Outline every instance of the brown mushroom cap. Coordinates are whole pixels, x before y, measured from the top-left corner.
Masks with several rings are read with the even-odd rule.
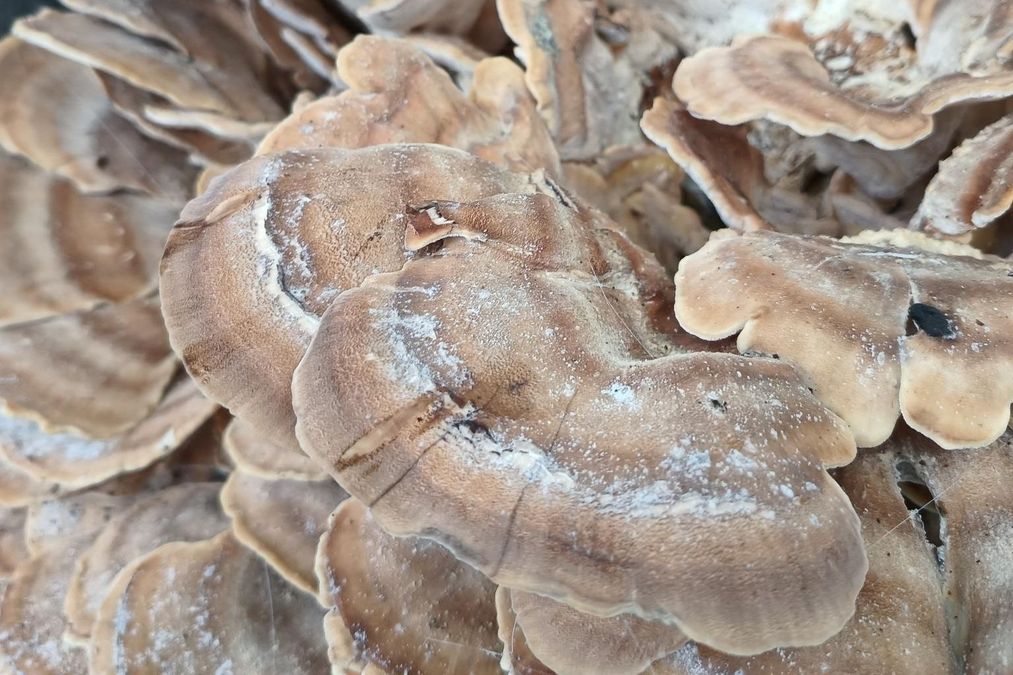
[[[939,171],[929,184],[919,209],[912,222],[917,226],[950,235],[958,235],[990,225],[1013,206],[1013,114],[999,120],[956,148],[952,155],[940,164]]]
[[[423,539],[392,537],[382,530],[362,503],[350,498],[331,515],[328,532],[321,538],[317,561],[321,600],[326,605],[335,607],[363,659],[391,673],[407,672],[420,674],[469,673],[499,674],[499,647],[494,600],[495,587],[477,571],[460,562],[440,545]]]
[[[672,158],[708,196],[727,227],[744,230],[770,229],[754,205],[761,200],[760,194],[765,185],[763,170],[763,156],[749,144],[743,129],[725,126],[693,117],[678,103],[657,97],[652,107],[642,116],[641,125],[646,136],[667,151]]]
[[[225,512],[232,520],[232,526],[235,537],[262,557],[284,578],[296,587],[312,594],[316,594],[317,586],[314,564],[318,540],[327,527],[327,517],[348,495],[329,478],[321,481],[309,481],[293,479],[264,479],[235,470],[229,477],[222,491],[221,500]]]
[[[19,159],[0,152],[0,232],[4,245],[0,251],[0,290],[4,298],[0,311],[0,326],[88,308],[103,302],[128,300],[152,289],[156,282],[157,262],[178,206],[175,202],[133,195],[84,196],[68,181],[44,172]]]
[[[66,593],[78,555],[86,549],[114,512],[130,503],[133,497],[115,497],[94,493],[87,493],[35,506],[30,510],[26,527],[26,538],[31,556],[16,567],[0,597],[0,668],[7,672],[31,675],[47,675],[51,673],[81,673],[87,671],[85,653],[62,640],[67,621],[60,610],[61,599]]]
[[[834,672],[850,673],[889,672],[901,675],[1004,672],[1013,658],[1011,641],[1013,573],[1008,564],[1013,547],[1008,477],[1013,469],[1013,437],[1008,434],[989,447],[956,454],[942,450],[923,437],[902,428],[881,450],[862,454],[856,462],[838,471],[838,478],[859,512],[870,558],[868,580],[858,598],[855,616],[838,635],[819,647],[771,651],[748,659],[731,657],[689,644],[671,658],[647,671],[656,675],[711,675]],[[910,512],[905,498],[917,487],[924,491],[925,504]]]
[[[176,542],[163,545],[122,570],[115,579],[94,623],[89,659],[91,672],[102,674],[151,671],[260,673],[273,671],[296,674],[327,672],[326,647],[320,626],[322,611],[314,600],[277,577],[257,556],[240,545],[227,531],[202,542]]]
[[[92,438],[107,438],[124,433],[150,414],[160,400],[178,366],[162,324],[157,299],[148,298],[98,306],[93,309],[0,327],[0,407],[5,413],[37,421],[46,432],[69,432]]]
[[[464,94],[447,74],[417,47],[403,40],[360,35],[340,52],[337,63],[338,75],[350,88],[336,96],[325,97],[307,105],[278,125],[262,142],[258,155],[289,149],[328,147],[356,148],[385,143],[433,142],[465,150],[482,158],[519,171],[531,171],[541,168],[559,174],[559,162],[551,137],[535,109],[534,101],[525,88],[523,71],[505,58],[485,59],[476,66],[470,93]]]
[[[824,639],[847,620],[865,568],[852,509],[822,467],[850,462],[855,448],[841,421],[823,410],[785,364],[724,354],[678,353],[651,360],[649,355],[679,351],[679,335],[659,332],[653,314],[666,312],[668,284],[661,269],[614,232],[592,228],[596,216],[575,206],[559,189],[545,183],[543,194],[504,194],[468,204],[439,202],[420,211],[401,208],[401,233],[387,236],[417,253],[396,275],[376,274],[335,299],[295,379],[302,448],[332,469],[342,486],[372,506],[379,522],[395,534],[426,534],[500,582],[565,600],[583,610],[605,615],[625,611],[678,622],[682,629],[736,651]],[[425,151],[442,158],[446,181],[464,173],[472,158],[433,146]],[[390,147],[347,153],[344,158],[381,157],[379,181],[406,150]],[[820,598],[788,590],[805,584],[809,575],[820,575]],[[723,558],[708,562],[706,574],[721,588],[703,590],[696,579],[717,547]],[[762,565],[755,558],[773,540],[784,545],[776,559]],[[789,570],[780,563],[789,549],[798,563]],[[561,543],[544,532],[575,533]],[[710,464],[727,466],[728,475],[711,474]],[[282,155],[288,166],[311,155]],[[659,408],[668,411],[663,420],[647,414]],[[321,267],[313,284],[327,283]],[[739,541],[734,551],[721,543]]]
[[[586,614],[544,596],[518,591],[509,591],[507,600],[497,593],[497,602],[506,601],[510,603],[510,614],[516,623],[511,631],[514,643],[518,637],[523,640],[537,660],[559,675],[586,673],[590,671],[634,675],[642,672],[653,662],[675,651],[686,642],[685,636],[675,627],[625,614],[604,618]]]
[[[48,483],[56,483],[63,489],[92,485],[122,473],[145,467],[170,453],[194,433],[216,410],[215,404],[203,397],[189,378],[181,378],[171,385],[152,413],[121,435],[105,439],[88,439],[69,433],[46,433],[33,421],[0,415],[0,455],[5,463],[32,477],[36,486],[30,494],[38,493]]]
[[[163,311],[173,348],[205,392],[273,441],[295,447],[294,416],[290,404],[291,376],[318,325],[320,316],[335,296],[376,272],[398,270],[404,263],[404,206],[442,198],[471,199],[502,192],[518,192],[535,189],[527,177],[516,176],[465,153],[435,146],[412,145],[370,148],[354,151],[326,149],[255,158],[213,183],[205,193],[188,205],[170,236],[163,261],[161,287]],[[354,177],[369,175],[368,189]]]
[[[721,339],[739,332],[739,351],[773,354],[801,369],[820,398],[851,425],[859,446],[876,446],[888,438],[900,413],[909,424],[946,448],[975,447],[990,443],[1001,435],[1009,422],[1013,388],[1013,280],[1006,262],[939,255],[918,250],[841,244],[832,240],[756,232],[715,236],[701,251],[682,260],[677,278],[676,314],[682,327],[704,339]]]
[[[64,605],[64,612],[69,621],[68,632],[78,639],[87,639],[100,606],[116,575],[127,565],[163,544],[176,541],[202,541],[228,528],[229,523],[218,504],[219,483],[188,483],[171,487],[141,498],[135,503],[115,515],[76,561]]]
[[[906,86],[888,70],[891,64],[887,58],[864,77],[852,73],[843,80],[834,81],[806,43],[775,35],[741,36],[729,46],[709,47],[682,61],[674,77],[673,90],[694,115],[726,124],[737,124],[764,118],[786,125],[805,136],[831,134],[850,141],[863,140],[883,149],[905,148],[928,135],[933,130],[933,114],[948,106],[967,101],[995,99],[1013,95],[1013,72],[998,68],[977,74],[949,70],[942,66],[926,67]]]
[[[70,179],[83,192],[107,192],[121,187],[176,199],[187,194],[195,172],[187,165],[185,153],[145,136],[114,110],[94,72],[90,69],[9,36],[0,42],[0,69],[5,75],[5,96],[0,106],[0,143],[7,151],[25,156],[39,167]]]
[[[279,445],[263,437],[255,428],[239,419],[234,419],[226,429],[223,441],[224,448],[237,470],[247,474],[268,480],[282,478],[309,481],[318,481],[327,478],[327,473],[312,460],[296,447]]]
[[[191,162],[203,166],[218,164],[234,164],[248,159],[253,153],[253,144],[247,139],[224,138],[202,129],[174,128],[159,125],[148,118],[145,111],[150,107],[162,107],[168,103],[163,98],[138,88],[118,78],[99,72],[97,74],[105,92],[116,111],[131,122],[145,135],[188,153]]]
[[[731,675],[735,673],[770,675],[785,673],[857,673],[890,672],[899,675],[945,675],[952,672],[945,613],[936,558],[927,545],[920,523],[909,513],[897,483],[903,479],[897,468],[900,457],[891,450],[863,453],[853,464],[838,470],[838,479],[851,498],[860,518],[870,560],[869,574],[856,603],[856,613],[840,633],[822,645],[807,648],[775,650],[746,659],[727,656],[694,644],[687,645],[670,658],[648,670],[653,675]]]
[[[244,17],[233,3],[168,0],[138,0],[130,4],[141,7],[185,49],[180,50],[167,43],[145,39],[116,25],[87,14],[57,12],[46,9],[31,17],[19,20],[11,30],[20,38],[60,55],[120,78],[141,89],[157,94],[181,107],[212,111],[247,121],[260,121],[280,118],[283,110],[266,89],[261,78],[263,57],[254,52],[252,35],[245,35]]]

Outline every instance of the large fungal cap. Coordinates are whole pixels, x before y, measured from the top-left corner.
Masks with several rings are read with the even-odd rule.
[[[234,3],[169,0],[132,0],[129,4],[137,6],[158,22],[159,29],[173,37],[173,43],[150,40],[131,32],[136,26],[121,20],[118,25],[105,21],[109,13],[102,17],[78,13],[62,13],[47,9],[34,16],[18,21],[12,30],[20,38],[69,59],[105,72],[170,101],[179,108],[208,111],[249,122],[279,119],[283,110],[263,85],[264,55],[255,48],[252,36],[246,34],[245,18]]]
[[[826,405],[848,421],[860,446],[876,446],[888,438],[900,413],[910,425],[947,448],[978,447],[994,441],[1007,427],[1013,393],[1013,283],[1008,262],[935,254],[920,249],[846,244],[827,239],[795,237],[772,233],[715,236],[701,251],[682,260],[677,278],[676,314],[682,326],[699,337],[718,340],[739,332],[738,350],[776,355],[799,368]]]
[[[949,235],[960,235],[991,224],[1008,211],[1013,203],[1013,114],[1003,118],[983,130],[973,138],[960,145],[951,156],[940,164],[939,172],[928,185],[925,196],[912,222],[917,226]]]
[[[267,561],[279,574],[296,587],[314,595],[318,587],[313,564],[318,540],[327,527],[328,515],[348,496],[330,477],[316,481],[278,478],[267,479],[247,474],[242,471],[233,471],[222,490],[221,499],[223,508],[232,521],[233,532],[236,538]]]
[[[186,208],[168,240],[162,264],[161,288],[163,311],[173,348],[205,392],[274,441],[296,447],[290,392],[292,374],[316,330],[320,316],[336,295],[376,273],[401,269],[409,253],[404,250],[405,204],[423,204],[434,199],[474,199],[503,192],[521,192],[535,189],[527,177],[514,175],[465,153],[435,146],[407,145],[349,151],[334,149],[296,152],[256,158],[222,177]]]
[[[87,639],[97,612],[115,576],[131,562],[165,543],[176,541],[199,541],[212,537],[229,526],[218,504],[219,485],[210,483],[190,483],[171,487],[143,497],[114,516],[75,563],[66,598],[64,612],[70,624],[68,630],[76,639]]]
[[[655,621],[648,621],[625,613],[607,618],[586,614],[544,596],[501,588],[496,595],[501,639],[508,643],[510,654],[529,652],[540,663],[559,675],[579,674],[593,671],[621,675],[636,675],[656,660],[675,651],[687,641],[685,637],[676,627]],[[514,671],[535,670],[533,661],[526,666],[522,662]]]
[[[683,352],[684,337],[660,329],[671,289],[661,268],[612,230],[593,228],[594,217],[548,183],[540,194],[508,193],[467,203],[398,200],[401,217],[381,216],[402,231],[386,235],[415,254],[393,274],[363,275],[333,301],[294,379],[301,447],[331,470],[345,489],[371,506],[380,525],[397,534],[422,534],[434,538],[502,584],[567,600],[579,609],[605,615],[623,611],[676,621],[684,632],[732,651],[754,652],[776,645],[820,642],[848,618],[865,569],[854,513],[823,467],[848,463],[856,450],[843,422],[822,408],[785,363],[723,354]],[[384,173],[412,148],[385,147],[350,153],[317,154],[317,167],[378,167],[376,183],[402,189]],[[428,147],[430,160],[440,156],[444,183],[470,171],[474,160],[452,150]],[[377,248],[359,263],[384,270],[385,249]],[[345,186],[333,180],[319,187],[320,200]],[[289,166],[310,156],[297,153],[276,158]],[[375,208],[363,223],[346,222],[349,234],[378,216]],[[777,557],[762,558],[772,540],[779,542]],[[312,283],[328,284],[321,266]],[[790,569],[782,564],[785,554],[797,561]],[[702,588],[701,575],[716,581]],[[203,232],[227,232],[219,225]]]
[[[257,154],[303,148],[332,147],[354,148],[385,143],[433,142],[468,151],[479,157],[523,172],[543,168],[558,174],[559,162],[552,140],[524,84],[523,71],[505,58],[484,59],[476,66],[470,91],[466,94],[421,49],[404,40],[361,35],[339,53],[337,64],[339,77],[349,88],[336,96],[325,97],[307,105],[278,125],[264,140]]]
[[[922,437],[903,428],[880,449],[866,453],[836,474],[860,516],[870,560],[869,574],[857,602],[855,615],[838,635],[818,647],[776,650],[746,659],[732,657],[692,644],[647,671],[655,675],[714,675],[834,672],[846,673],[889,672],[904,675],[1005,672],[1013,661],[1013,646],[1008,639],[1013,627],[1013,574],[1008,563],[1013,553],[1013,533],[1008,478],[1013,467],[1012,439],[1009,433],[988,447],[957,454],[944,451]]]
[[[353,655],[336,652],[344,658],[354,655],[390,673],[411,673],[420,675],[467,674],[500,674],[494,586],[477,571],[459,561],[439,544],[423,539],[393,537],[382,530],[362,503],[354,499],[344,502],[331,516],[328,531],[321,539],[316,563],[322,603],[333,608],[331,622],[339,621],[351,635]]]
[[[321,627],[322,611],[313,598],[295,589],[263,565],[259,558],[239,544],[228,531],[201,542],[176,542],[163,545],[120,571],[112,585],[95,620],[89,656],[90,671],[102,675],[123,672],[233,672],[237,673],[282,672],[296,675],[327,672],[326,647]]]
[[[830,134],[850,140],[864,140],[882,148],[904,148],[932,133],[935,113],[954,104],[1009,97],[1013,92],[1013,73],[999,44],[1008,43],[1011,35],[1007,4],[999,0],[974,0],[968,3],[921,3],[918,20],[914,22],[917,44],[907,45],[906,13],[888,5],[863,7],[863,11],[845,11],[827,2],[813,9],[805,3],[786,3],[768,15],[768,24],[749,27],[748,32],[767,31],[780,34],[740,35],[728,46],[711,46],[681,62],[672,83],[676,94],[694,115],[732,125],[765,118],[786,125],[806,136]]]
[[[86,493],[34,506],[29,512],[25,532],[30,556],[18,564],[10,578],[4,582],[4,591],[0,599],[0,666],[4,671],[29,675],[48,675],[52,673],[81,673],[87,671],[85,654],[62,639],[68,625],[60,608],[72,576],[76,559],[88,546],[114,513],[131,502],[133,497],[112,497],[104,494]]]
[[[0,42],[0,67],[5,75],[5,96],[0,105],[0,145],[9,152],[25,156],[41,168],[68,178],[83,192],[107,192],[122,188],[177,198],[187,194],[195,173],[187,164],[185,153],[145,136],[113,108],[96,74],[90,69],[9,36]]]
[[[45,431],[70,431],[89,438],[108,438],[125,432],[149,415],[161,399],[164,391],[178,368],[162,323],[157,299],[145,298],[117,304],[102,305],[88,310],[0,327],[0,409],[6,414],[24,417],[39,422]]]
[[[20,159],[0,153],[0,234],[4,244],[0,252],[0,291],[4,299],[0,309],[0,326],[34,320],[67,312],[86,309],[102,303],[129,300],[153,289],[156,283],[157,264],[172,220],[179,207],[175,202],[136,195],[89,196],[81,194],[69,181],[46,173]]]
[[[0,458],[17,472],[31,477],[32,490],[20,498],[29,498],[49,484],[57,484],[57,491],[93,485],[122,473],[143,468],[168,455],[185,441],[214,414],[217,406],[202,395],[191,380],[184,376],[173,382],[152,412],[121,434],[107,438],[92,439],[68,432],[46,433],[35,421],[0,414]],[[0,484],[4,483],[4,470],[0,468]],[[15,482],[21,479],[15,474]]]

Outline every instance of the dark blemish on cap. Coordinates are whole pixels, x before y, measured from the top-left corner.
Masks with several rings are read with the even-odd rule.
[[[956,332],[950,319],[939,309],[925,303],[914,303],[910,305],[908,314],[909,324],[913,324],[915,331],[908,330],[910,335],[917,331],[921,331],[932,337],[944,339],[956,339]]]

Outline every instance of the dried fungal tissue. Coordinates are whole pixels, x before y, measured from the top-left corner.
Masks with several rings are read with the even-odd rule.
[[[215,674],[514,675],[1013,674],[1013,4],[1006,0],[261,0],[61,0],[15,20],[0,47],[0,323],[0,673],[23,675]]]

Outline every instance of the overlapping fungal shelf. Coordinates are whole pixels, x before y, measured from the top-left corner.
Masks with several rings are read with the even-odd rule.
[[[183,673],[628,675],[989,674],[1013,673],[1013,107],[1013,4],[1005,0],[875,2],[847,0],[68,0],[18,20],[0,50],[0,522],[0,673],[43,675]]]

